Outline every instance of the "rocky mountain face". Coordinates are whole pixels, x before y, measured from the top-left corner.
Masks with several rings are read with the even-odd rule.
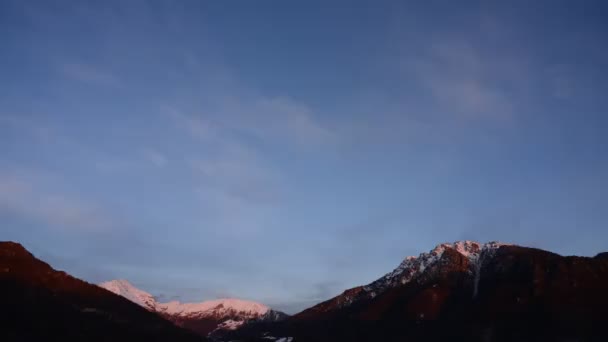
[[[498,248],[507,244],[492,242],[482,244],[472,241],[459,241],[452,243],[444,243],[437,246],[432,250],[426,253],[421,253],[418,257],[408,256],[400,263],[398,267],[370,284],[349,289],[340,295],[297,314],[295,318],[303,318],[347,307],[359,301],[372,299],[390,289],[404,285],[413,280],[419,281],[439,272],[449,272],[453,267],[457,266],[464,272],[471,275],[477,280],[480,273],[480,268],[484,260],[493,256]],[[453,254],[464,259],[456,265],[452,264],[449,254]]]
[[[161,341],[200,341],[204,339],[136,305],[122,297],[57,270],[35,257],[19,244],[11,242],[0,242],[0,320],[2,328],[0,332],[0,340],[5,341]]]
[[[181,303],[176,301],[165,303],[157,302],[152,295],[137,288],[125,280],[115,280],[99,284],[99,286],[126,298],[150,311],[158,314],[177,325],[193,331],[203,336],[216,336],[227,330],[234,330],[247,323],[258,322],[274,322],[282,320],[289,316],[281,312],[273,310],[266,306],[256,302],[232,298],[220,299],[195,303]]]
[[[350,289],[338,296],[299,313],[282,323],[246,327],[235,332],[230,338],[245,340],[268,340],[291,337],[295,341],[571,341],[608,341],[608,331],[604,328],[608,322],[608,260],[603,253],[595,257],[566,257],[542,250],[502,244],[494,242],[482,244],[470,240],[439,245],[432,250],[417,257],[408,257],[394,270],[370,284]]]

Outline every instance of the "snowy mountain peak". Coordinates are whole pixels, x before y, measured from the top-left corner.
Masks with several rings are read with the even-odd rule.
[[[485,243],[481,243],[474,241],[465,240],[451,243],[443,243],[438,245],[429,252],[422,253],[418,256],[409,256],[405,258],[397,268],[383,277],[362,288],[372,296],[372,297],[384,291],[385,289],[399,285],[405,284],[409,282],[439,261],[447,249],[451,249],[468,258],[470,262],[475,268],[471,271],[476,271],[481,257],[489,252],[491,254],[500,247],[508,244],[495,241]]]
[[[103,288],[123,297],[149,310],[158,314],[179,325],[183,325],[187,320],[191,325],[198,321],[202,322],[207,321],[217,322],[217,326],[213,329],[213,333],[223,330],[233,330],[251,320],[262,321],[277,321],[285,319],[286,315],[281,312],[272,310],[268,306],[252,301],[233,298],[227,298],[212,300],[196,303],[183,303],[176,301],[161,303],[157,302],[151,294],[137,288],[126,280],[112,280],[98,285]],[[206,334],[210,332],[207,327],[195,331]],[[202,324],[203,328],[209,324]]]
[[[171,315],[189,316],[191,315],[202,316],[213,315],[217,316],[234,315],[252,319],[262,316],[268,312],[270,308],[262,304],[253,301],[231,298],[226,298],[206,301],[195,303],[182,303],[178,301],[173,301],[165,303],[160,303],[150,294],[133,286],[129,281],[120,279],[106,282],[99,284],[99,286],[114,293],[124,297],[137,304],[146,308]]]
[[[305,315],[315,312],[324,312],[351,305],[353,303],[360,300],[373,298],[389,289],[406,284],[417,279],[421,276],[427,274],[431,269],[436,270],[444,264],[439,262],[447,250],[452,250],[467,258],[469,262],[467,266],[470,273],[474,275],[474,285],[473,296],[476,296],[479,283],[479,278],[482,263],[491,258],[495,255],[495,251],[502,246],[509,245],[494,241],[486,243],[481,243],[474,241],[465,240],[451,243],[443,243],[436,246],[428,252],[422,253],[418,256],[408,256],[401,262],[397,268],[369,284],[361,287],[356,287],[346,291],[342,294],[305,311],[299,315]]]
[[[430,251],[425,253],[421,253],[418,257],[414,256],[409,256],[405,258],[401,265],[408,265],[418,260],[424,259],[424,260],[440,258],[446,249],[452,249],[469,258],[477,258],[481,252],[485,250],[493,250],[505,245],[511,245],[495,241],[493,241],[486,243],[480,243],[475,241],[465,240],[462,241],[458,241],[451,243],[442,243],[438,245]]]
[[[271,309],[262,304],[256,302],[245,300],[230,298],[221,299],[206,301],[198,303],[181,303],[177,301],[162,304],[158,304],[158,310],[172,315],[189,316],[193,315],[200,316],[212,315],[217,316],[228,316],[237,315],[242,318],[251,319],[257,318],[265,314]]]
[[[123,297],[145,308],[150,309],[154,309],[156,305],[156,301],[154,297],[150,294],[133,286],[131,283],[123,279],[118,280],[114,280],[106,282],[99,284],[99,286],[107,290]]]
[[[439,260],[447,249],[452,249],[466,257],[472,262],[476,262],[484,251],[488,251],[495,250],[502,246],[510,244],[493,241],[486,243],[481,243],[474,241],[465,240],[451,243],[443,243],[438,245],[430,251],[425,253],[421,253],[418,257],[412,256],[407,256],[395,270],[385,275],[384,279],[392,279],[403,274],[405,271],[410,271],[401,278],[401,284],[408,282],[415,274],[424,272],[426,268],[432,265]]]

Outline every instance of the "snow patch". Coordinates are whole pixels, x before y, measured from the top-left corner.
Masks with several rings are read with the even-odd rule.
[[[441,258],[447,249],[452,249],[469,259],[469,264],[472,266],[470,272],[475,274],[475,286],[474,295],[476,295],[478,287],[482,261],[481,256],[485,256],[493,255],[498,248],[507,244],[494,241],[486,243],[480,243],[467,240],[450,243],[443,243],[438,245],[433,249],[426,253],[421,253],[418,257],[414,256],[409,256],[405,258],[397,268],[383,277],[363,287],[364,290],[370,295],[376,296],[388,288],[406,284],[435,265]]]
[[[152,295],[135,287],[126,280],[114,280],[99,284],[99,286],[125,298],[149,310],[169,317],[171,320],[181,318],[193,319],[206,318],[222,321],[214,330],[234,330],[249,321],[254,320],[263,320],[274,321],[282,319],[284,314],[271,310],[268,306],[252,301],[230,298],[221,299],[206,301],[198,303],[182,303],[178,301],[174,301],[166,303],[158,303]]]
[[[247,319],[257,318],[267,313],[271,309],[263,304],[251,301],[231,298],[213,300],[196,303],[182,303],[178,301],[174,301],[166,303],[158,303],[152,295],[135,287],[126,280],[114,280],[99,284],[99,286],[125,298],[147,309],[172,315],[187,316],[194,314],[198,316],[203,316],[207,313],[216,316],[230,315],[237,314]]]
[[[251,319],[259,317],[267,313],[271,308],[256,302],[246,300],[227,298],[201,302],[199,303],[181,303],[178,301],[174,301],[167,303],[160,303],[157,305],[158,311],[173,315],[184,316],[189,316],[193,315],[200,316],[205,316],[212,313],[215,316],[225,316],[233,314],[238,314],[244,318]]]
[[[99,286],[107,290],[123,297],[141,306],[150,310],[154,310],[156,305],[156,301],[154,297],[150,294],[137,288],[127,281],[128,280],[114,280],[106,282],[99,284]]]
[[[216,330],[235,330],[245,323],[241,320],[231,320],[231,319],[221,323],[217,326]]]

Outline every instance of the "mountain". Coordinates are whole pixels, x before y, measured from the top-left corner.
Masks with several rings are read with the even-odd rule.
[[[157,305],[156,300],[152,295],[142,290],[138,289],[132,285],[126,280],[116,280],[112,281],[106,282],[97,285],[103,288],[127,299],[134,303],[139,305],[151,311],[154,311]]]
[[[493,242],[483,244],[471,241],[440,244],[427,253],[405,258],[397,268],[369,284],[349,289],[337,296],[303,311],[282,322],[248,327],[236,331],[229,337],[242,340],[275,340],[291,338],[295,341],[439,341],[447,340],[464,341],[608,341],[608,259],[605,252],[593,257],[562,256],[543,250]]]
[[[210,335],[215,336],[226,330],[234,330],[246,323],[255,322],[273,322],[285,319],[287,315],[281,312],[273,310],[266,306],[256,302],[232,298],[207,301],[196,303],[181,303],[176,301],[165,303],[158,303],[152,295],[137,288],[125,280],[112,280],[98,285],[118,295],[122,296],[152,312],[156,313],[182,327],[186,328],[204,336]]]
[[[482,244],[472,241],[460,241],[452,243],[442,243],[429,252],[422,253],[418,256],[408,256],[401,262],[397,268],[369,284],[349,289],[340,295],[306,310],[296,315],[297,319],[329,312],[349,306],[359,301],[372,299],[390,289],[404,285],[415,279],[424,275],[427,276],[434,271],[441,271],[446,267],[445,262],[442,258],[445,252],[451,253],[455,252],[465,257],[467,265],[466,270],[477,280],[483,260],[489,258],[502,246],[507,246],[507,244],[496,242]]]
[[[285,319],[284,315],[258,303],[234,299],[223,299],[199,303],[158,303],[153,296],[123,280],[107,282],[98,287],[56,270],[35,257],[19,244],[0,241],[0,316],[2,341],[29,341],[50,340],[73,341],[197,341],[205,339],[190,332],[195,331],[214,340],[295,342],[320,341],[470,341],[608,341],[608,253],[601,253],[593,257],[563,256],[543,250],[493,242],[483,244],[471,241],[441,244],[417,257],[407,257],[393,271],[366,285],[349,289],[337,296]]]
[[[77,341],[202,341],[200,337],[176,326],[170,322],[113,293],[73,277],[64,272],[56,270],[49,265],[35,257],[17,242],[0,242],[0,319],[2,326],[0,333],[1,341],[44,341],[48,340]]]

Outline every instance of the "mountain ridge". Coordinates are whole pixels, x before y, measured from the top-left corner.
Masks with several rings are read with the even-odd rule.
[[[357,286],[346,290],[341,294],[328,300],[322,302],[293,316],[296,317],[304,317],[312,312],[324,312],[350,305],[355,301],[372,298],[392,287],[405,284],[424,273],[425,270],[433,266],[439,261],[446,250],[453,250],[467,258],[476,267],[484,260],[480,260],[489,254],[493,253],[499,248],[503,246],[516,246],[512,244],[495,241],[484,243],[468,240],[461,240],[450,243],[446,242],[436,245],[431,251],[421,253],[417,256],[408,256],[392,271],[366,285]],[[475,268],[472,272],[479,271]]]
[[[18,242],[0,242],[0,301],[2,305],[0,316],[3,327],[0,332],[3,341],[36,341],[47,340],[78,341],[110,341],[144,340],[151,341],[201,341],[200,337],[177,327],[170,322],[113,293],[53,268],[45,262],[37,258]]]
[[[158,314],[180,326],[185,327],[205,336],[219,330],[233,330],[250,321],[276,321],[284,319],[289,316],[258,302],[234,298],[225,298],[198,302],[184,303],[177,301],[162,303],[157,301],[151,294],[136,287],[124,279],[102,282],[98,286],[124,297],[150,311]]]
[[[259,341],[292,337],[294,341],[362,341],[444,341],[448,339],[462,341],[608,341],[608,332],[604,328],[608,322],[608,260],[604,252],[592,257],[564,256],[544,250],[494,242],[483,244],[472,241],[458,241],[438,245],[430,251],[414,258],[408,256],[392,271],[367,285],[351,288],[336,296],[303,311],[280,323],[246,327],[227,336],[232,340]]]
[[[458,241],[451,243],[444,243],[416,257],[406,257],[396,268],[369,284],[355,287],[286,319],[267,318],[274,312],[263,304],[235,299],[223,299],[198,303],[157,303],[152,295],[135,287],[126,280],[117,280],[94,286],[53,268],[16,243],[0,243],[0,299],[3,303],[0,318],[8,327],[3,333],[4,340],[17,341],[39,340],[51,337],[66,340],[118,341],[135,339],[188,341],[199,340],[189,330],[212,340],[320,342],[341,341],[443,341],[447,339],[473,341],[608,341],[608,290],[608,253],[599,253],[593,257],[564,256],[544,250],[494,242],[482,244],[472,241]],[[236,308],[255,316],[252,320],[240,314]]]

